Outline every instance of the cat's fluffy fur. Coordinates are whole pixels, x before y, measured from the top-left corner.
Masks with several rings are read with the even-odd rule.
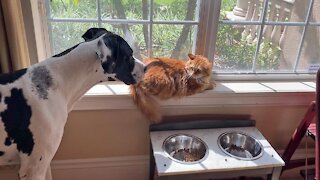
[[[212,63],[206,57],[199,55],[188,54],[190,60],[185,61],[167,58],[148,58],[144,59],[144,63],[147,64],[147,69],[143,81],[135,85],[131,85],[129,88],[131,94],[134,102],[145,116],[150,120],[154,122],[159,122],[161,118],[160,106],[155,97],[159,98],[161,100],[172,98],[178,98],[192,95],[215,87],[215,84],[211,77],[212,71]]]

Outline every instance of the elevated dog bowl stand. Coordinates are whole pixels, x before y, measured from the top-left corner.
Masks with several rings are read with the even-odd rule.
[[[284,163],[280,156],[277,153],[254,125],[254,121],[250,121],[228,120],[229,121],[224,120],[220,121],[202,121],[184,122],[179,125],[179,123],[161,125],[150,128],[151,148],[152,157],[150,157],[150,179],[154,179],[154,172],[156,175],[159,180],[169,179],[181,179],[185,180],[223,178],[229,178],[259,175],[268,175],[268,179],[273,180],[278,180]],[[209,151],[206,157],[198,163],[191,164],[174,161],[168,157],[163,150],[162,145],[165,139],[174,134],[188,134],[198,137],[206,143]],[[242,132],[258,140],[263,147],[263,154],[260,158],[253,160],[240,160],[225,154],[218,146],[218,137],[225,132]],[[220,123],[229,125],[229,127],[225,127]]]

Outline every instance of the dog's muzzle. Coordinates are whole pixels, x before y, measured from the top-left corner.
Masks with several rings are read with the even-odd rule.
[[[146,65],[139,60],[135,58],[134,57],[135,61],[135,65],[134,68],[132,72],[132,75],[134,79],[136,82],[137,83],[143,80],[146,69]]]
[[[128,85],[134,84],[138,83],[143,80],[145,72],[146,67],[142,62],[135,58],[134,59],[134,64],[133,68],[131,72],[127,72],[119,71],[119,73],[116,72],[115,78],[116,78],[121,81]]]

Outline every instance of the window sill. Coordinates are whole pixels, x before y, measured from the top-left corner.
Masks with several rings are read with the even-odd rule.
[[[315,97],[315,89],[316,85],[314,81],[292,82],[248,82],[250,81],[244,82],[219,81],[215,90],[210,90],[191,96],[179,99],[172,99],[161,102],[161,106],[164,108],[200,106],[203,107],[217,107],[240,106],[301,106],[308,105]],[[133,103],[128,90],[128,86],[121,83],[113,82],[99,84],[90,89],[79,102],[77,102],[73,110],[93,110],[116,109],[136,109],[136,107]]]

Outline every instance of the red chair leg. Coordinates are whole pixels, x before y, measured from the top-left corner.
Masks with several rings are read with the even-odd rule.
[[[297,128],[292,136],[290,141],[287,146],[282,156],[282,160],[283,159],[285,163],[285,167],[281,170],[283,171],[288,169],[292,169],[290,167],[290,163],[289,163],[291,158],[298,146],[299,146],[300,142],[305,135],[307,129],[313,120],[315,116],[315,101],[312,101],[304,117]]]
[[[320,180],[320,145],[320,70],[319,68],[317,72],[316,87],[316,110],[317,114],[316,121],[316,142],[316,160],[315,165],[316,163],[316,179],[319,180]]]
[[[315,157],[316,161],[316,180],[320,180],[320,152],[319,150],[320,146],[319,131],[320,128],[318,124],[317,128],[318,128],[317,132],[316,143],[316,159]]]

